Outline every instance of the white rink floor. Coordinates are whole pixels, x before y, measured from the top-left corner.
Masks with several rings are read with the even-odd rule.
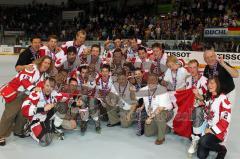
[[[28,158],[41,159],[82,159],[159,159],[186,159],[187,155],[186,151],[190,143],[188,139],[185,139],[172,134],[166,135],[166,141],[163,145],[159,146],[154,145],[155,137],[147,137],[143,136],[139,137],[135,135],[135,128],[123,129],[119,127],[109,128],[105,127],[106,123],[103,123],[102,135],[96,134],[94,130],[94,126],[90,125],[87,133],[83,136],[80,135],[79,131],[65,132],[65,141],[59,141],[58,139],[54,139],[53,143],[49,146],[44,148],[35,143],[31,137],[25,139],[21,139],[13,136],[7,138],[7,145],[4,147],[0,147],[0,159],[24,159]],[[240,159],[240,123],[239,125],[240,117],[240,104],[239,100],[240,94],[240,79],[235,79],[236,89],[233,93],[234,95],[230,98],[233,104],[232,115],[232,119],[229,137],[228,138],[227,145],[228,153],[226,159]],[[0,85],[10,80],[16,73],[14,69],[14,66],[18,56],[0,56]],[[2,98],[0,98],[0,118],[4,108]],[[236,91],[236,99],[234,96]],[[214,154],[213,155],[209,158],[213,158]]]

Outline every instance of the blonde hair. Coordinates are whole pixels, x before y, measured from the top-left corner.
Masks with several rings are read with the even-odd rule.
[[[50,66],[48,70],[45,72],[49,73],[53,70],[54,66],[54,62],[53,62],[52,58],[46,55],[40,58],[35,60],[34,63],[35,64],[36,64],[38,69],[40,69],[41,64],[42,64],[45,59],[49,59],[51,62]]]
[[[80,36],[78,35],[81,34],[85,36],[87,35],[85,34],[87,34],[85,30],[82,29],[80,30],[76,33],[76,36]]]
[[[196,65],[199,66],[199,62],[195,59],[193,59],[189,61],[188,64],[189,65],[193,63],[194,63],[198,64]]]
[[[166,63],[167,64],[171,62],[174,63],[179,64],[179,62],[176,56],[171,55],[169,56],[168,57]]]

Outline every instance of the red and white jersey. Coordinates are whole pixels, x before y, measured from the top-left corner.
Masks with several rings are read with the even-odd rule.
[[[1,92],[4,97],[6,102],[10,102],[16,98],[18,92],[21,92],[30,91],[46,78],[49,75],[46,73],[40,74],[39,70],[38,70],[36,65],[32,64],[33,66],[33,70],[31,71],[26,70],[26,69],[19,72],[9,83],[5,85],[1,88]]]
[[[46,56],[46,55],[52,58],[54,62],[55,61],[60,60],[64,58],[65,54],[63,50],[61,48],[57,53],[56,51],[52,51],[46,46],[42,46],[41,48],[40,46],[39,55],[41,57]]]
[[[153,57],[153,52],[152,48],[147,48],[147,50],[146,48],[148,57],[149,59],[152,55]]]
[[[65,61],[66,63],[67,59],[67,55],[64,55],[56,59],[54,64],[56,68],[58,68],[62,66]]]
[[[208,112],[205,117],[209,126],[209,127],[213,132],[220,140],[225,141],[227,135],[229,130],[229,125],[231,118],[231,108],[232,106],[228,99],[226,95],[222,94],[219,97],[211,99],[212,100],[206,101],[206,108],[209,108],[205,111]]]
[[[47,116],[47,112],[44,111],[44,107],[48,104],[55,104],[58,102],[64,102],[68,100],[68,95],[64,93],[59,93],[54,90],[55,91],[52,91],[48,98],[44,95],[43,91],[37,92],[35,91],[31,92],[27,99],[23,102],[22,107],[22,113],[24,116],[25,117],[32,121],[34,120],[38,120],[41,122],[45,121]]]
[[[166,53],[163,53],[162,58],[161,56],[160,62],[161,64],[166,65],[167,60],[168,56]],[[154,60],[155,64],[154,62],[155,66],[157,63],[157,59]]]
[[[152,62],[152,64],[150,68],[152,72],[157,74],[159,75],[163,75],[163,74],[167,69],[166,63],[167,59],[167,54],[164,53],[161,58],[162,59],[154,59]]]
[[[133,50],[130,46],[127,50],[127,55],[126,53],[127,57],[127,61],[131,61],[130,62],[137,60],[135,59],[138,58],[138,50]]]
[[[31,71],[29,71],[26,69],[18,73],[8,84],[10,86],[16,90],[21,91],[23,86],[25,91],[26,90],[30,91],[31,90],[40,82],[44,81],[45,79],[48,75],[47,73],[40,74],[40,73],[36,65],[32,64],[33,66],[33,70]]]
[[[207,83],[208,79],[204,76],[200,75],[200,78],[196,81],[193,80],[195,79],[191,76],[186,79],[186,89],[194,88],[197,89],[198,93],[201,95],[203,95],[207,93]],[[194,103],[194,107],[203,106],[203,103],[201,102],[198,101],[200,100],[195,99]]]
[[[113,51],[115,50],[110,51],[112,50],[105,50],[101,53],[100,58],[103,64],[110,64],[112,60],[113,55]]]
[[[75,70],[71,72],[70,77],[77,79],[78,83],[78,84],[80,87],[81,94],[90,96],[94,96],[96,91],[96,76],[94,79],[90,78],[87,80],[83,80],[83,78],[82,78],[79,70],[77,69],[75,69]]]
[[[207,83],[208,79],[204,76],[201,75],[198,81],[194,81],[193,77],[191,76],[186,79],[186,89],[192,88],[193,87],[197,89],[198,89],[199,94],[202,95],[206,93],[207,91]]]
[[[102,76],[100,74],[99,76],[96,80],[96,87],[99,94],[99,91],[106,94],[110,92],[113,86],[113,82],[111,77],[110,74],[107,80],[107,81],[102,80]]]
[[[148,59],[144,59],[136,58],[136,60],[134,62],[134,67],[137,68],[141,68],[142,71],[146,73],[146,72],[150,72],[151,67],[152,63],[152,61]]]
[[[68,47],[73,46],[76,48],[78,57],[80,57],[81,54],[86,47],[84,44],[80,46],[75,45],[75,42],[73,41],[68,41],[61,46],[61,47],[65,54],[66,56]]]
[[[55,67],[57,68],[61,68],[62,66],[62,70],[63,69],[70,73],[71,72],[76,69],[80,66],[80,62],[79,58],[76,58],[76,59],[73,64],[70,64],[67,60],[67,56],[65,55],[64,57],[60,62],[58,61],[55,62]]]
[[[81,92],[81,94],[91,96],[89,97],[94,97],[96,92],[96,81],[94,80],[92,81],[90,80],[85,81],[80,79],[82,78],[78,78],[80,88]]]

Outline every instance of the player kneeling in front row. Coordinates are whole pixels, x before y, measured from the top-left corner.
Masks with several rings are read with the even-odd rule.
[[[142,99],[143,101],[142,105],[140,105],[137,111],[138,113],[142,111],[146,111],[147,117],[144,127],[144,132],[145,136],[152,136],[157,134],[157,139],[155,142],[156,145],[164,144],[163,143],[165,140],[165,135],[167,127],[167,122],[170,121],[173,116],[173,112],[172,108],[173,108],[169,95],[165,87],[162,86],[158,84],[158,79],[157,75],[153,74],[149,74],[148,79],[147,86],[140,89],[136,94],[136,96],[139,100]]]
[[[89,115],[92,118],[95,123],[96,130],[97,134],[101,132],[100,121],[99,116],[100,112],[97,100],[93,95],[95,90],[95,86],[92,82],[88,81],[90,82],[85,83],[87,81],[84,77],[84,83],[83,82],[79,82],[80,87],[78,87],[78,83],[77,79],[73,78],[70,78],[69,81],[68,88],[64,91],[66,92],[71,96],[73,97],[73,100],[70,100],[68,104],[70,106],[65,106],[65,108],[67,107],[68,108],[63,118],[62,117],[63,121],[62,126],[64,129],[71,130],[76,129],[78,124],[77,124],[79,119],[80,121],[80,130],[83,136],[87,129],[87,123],[89,119]],[[85,67],[82,70],[83,72],[88,70]],[[94,87],[90,87],[90,83],[94,85],[91,85]]]
[[[108,111],[109,124],[106,126],[111,127],[112,127],[119,124],[110,124],[113,123],[118,123],[122,126],[120,127],[126,128],[130,127],[133,123],[135,118],[135,111],[136,107],[135,96],[135,92],[131,90],[131,86],[132,87],[136,88],[128,81],[125,70],[123,71],[118,74],[118,77],[117,82],[114,83],[110,93],[106,96],[106,100],[105,104],[106,108]]]
[[[217,156],[216,159],[224,159],[227,152],[227,150],[224,144],[225,141],[229,130],[229,126],[231,118],[231,104],[225,94],[223,94],[221,88],[220,83],[217,77],[212,77],[208,79],[208,91],[205,99],[204,100],[206,104],[205,109],[205,119],[207,122],[207,127],[205,130],[205,135],[200,138],[197,153],[198,158],[202,159],[206,159],[209,155],[209,151],[213,151],[217,152]]]
[[[58,93],[54,90],[56,82],[53,78],[48,78],[44,81],[44,85],[42,90],[40,91],[35,91],[31,92],[28,98],[23,102],[22,107],[22,112],[25,117],[28,118],[29,122],[30,122],[28,126],[30,130],[30,134],[34,140],[35,140],[42,146],[48,146],[51,142],[53,137],[52,132],[59,128],[62,123],[62,121],[56,114],[54,110],[55,105],[59,102],[63,102],[67,100],[67,95],[60,93]]]
[[[85,95],[81,95],[83,96],[77,96],[74,103],[71,106],[71,108],[76,110],[77,109],[79,113],[80,117],[80,130],[82,134],[83,135],[84,135],[87,129],[87,125],[89,121],[90,118],[94,121],[95,127],[97,133],[101,133],[100,121],[99,114],[100,116],[100,111],[97,102],[98,101],[94,98],[89,97]]]

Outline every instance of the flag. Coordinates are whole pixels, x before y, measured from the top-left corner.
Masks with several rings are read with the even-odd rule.
[[[185,89],[187,90],[176,91],[174,94],[175,99],[174,102],[176,103],[174,103],[177,107],[177,112],[174,119],[173,120],[173,129],[175,133],[181,136],[189,138],[191,136],[192,132],[192,120],[191,122],[192,111],[194,107],[194,104],[195,96],[193,93],[192,89]]]

